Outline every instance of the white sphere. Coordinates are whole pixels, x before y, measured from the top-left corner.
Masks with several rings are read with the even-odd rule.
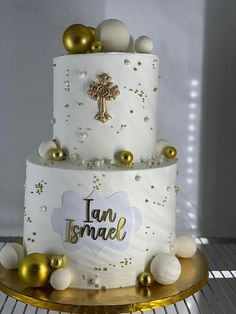
[[[101,165],[101,161],[99,160],[95,160],[94,163],[95,168],[96,167],[100,167]]]
[[[154,47],[153,41],[147,36],[143,36],[145,35],[138,37],[135,42],[135,51],[139,53],[150,53],[153,49],[153,45]]]
[[[185,258],[191,258],[195,253],[197,249],[197,247],[195,239],[191,236],[187,234],[179,234],[181,235],[177,235],[175,245],[175,253],[178,257]]]
[[[126,51],[131,53],[135,52],[135,47],[134,49],[135,41],[135,40],[131,35],[130,38],[128,46]]]
[[[57,290],[63,290],[69,287],[69,286],[71,282],[71,273],[68,269],[62,268],[60,268],[56,270],[51,274],[50,281],[50,283],[53,288]]]
[[[126,26],[122,21],[114,19],[107,19],[102,22],[97,26],[95,34],[95,39],[101,41],[103,47],[103,51],[112,52],[117,52],[126,51],[128,47],[130,39],[130,34],[127,27]]]
[[[158,156],[162,155],[162,152],[165,147],[169,146],[169,143],[164,139],[159,139],[158,141],[157,139],[154,149],[154,156]]]
[[[19,265],[24,258],[25,256],[25,250],[23,246],[24,245],[21,245],[17,243],[9,243],[9,245],[13,247],[15,250],[17,254],[18,259],[17,263],[18,265],[16,266],[20,266]]]
[[[71,156],[70,156],[73,161],[75,161],[79,160],[79,154],[75,153],[72,153]]]
[[[49,141],[44,141],[39,145],[38,152],[41,157],[45,159],[48,159],[49,157],[50,150],[53,149],[57,148],[57,147],[56,143],[52,140],[47,140]]]
[[[4,267],[8,269],[17,269],[18,267],[18,256],[16,250],[9,244],[7,244],[1,249],[0,254],[0,262],[2,265]]]
[[[154,278],[157,282],[161,284],[166,285],[172,284],[177,281],[181,273],[181,265],[178,259],[174,256],[170,254],[166,253],[161,253],[157,255],[156,255],[151,262],[150,269],[151,272]]]

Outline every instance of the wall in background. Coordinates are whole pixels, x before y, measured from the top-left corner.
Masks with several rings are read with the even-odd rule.
[[[235,120],[236,114],[236,33],[236,1],[232,0],[223,1],[219,0],[206,0],[205,15],[204,50],[203,77],[202,112],[201,139],[201,163],[200,172],[199,211],[199,220],[201,228],[201,233],[212,237],[216,235],[220,237],[236,237],[236,229],[235,225],[236,219],[235,193],[236,189],[236,169],[235,165],[236,147],[236,124]]]
[[[217,14],[211,16],[210,9],[204,6],[206,1],[172,0],[118,0],[69,0],[65,1],[59,0],[1,0],[0,5],[0,120],[1,153],[0,158],[0,234],[8,234],[15,235],[22,234],[25,160],[27,156],[36,150],[40,142],[51,137],[52,129],[50,122],[52,115],[52,57],[65,54],[61,41],[62,33],[67,26],[78,22],[95,26],[105,18],[118,18],[126,23],[134,37],[145,34],[153,38],[155,45],[155,52],[160,58],[160,65],[158,131],[157,138],[167,138],[170,143],[178,148],[179,170],[178,182],[180,189],[178,200],[178,229],[207,234],[207,228],[199,229],[198,218],[200,217],[200,227],[212,221],[213,217],[207,216],[208,211],[212,216],[221,210],[222,204],[212,201],[215,197],[214,191],[226,195],[226,181],[215,180],[214,175],[225,155],[223,148],[218,155],[218,141],[212,141],[210,136],[204,143],[205,134],[216,129],[221,133],[218,127],[219,109],[215,111],[215,97],[207,97],[206,87],[202,98],[201,91],[203,86],[202,77],[205,86],[210,81],[215,82],[218,72],[213,71],[218,61],[214,57],[206,73],[207,65],[210,61],[210,54],[214,54],[211,44],[216,48],[218,39],[231,29],[233,24],[223,23]],[[228,196],[226,209],[231,212],[225,215],[226,223],[222,224],[220,214],[217,228],[210,228],[210,234],[227,236],[235,234],[233,229],[228,228],[227,216],[232,221],[234,199],[232,194]],[[227,130],[227,119],[233,116],[234,111],[233,104],[235,98],[228,87],[228,117],[222,118],[226,111],[220,110],[222,130]],[[209,150],[218,156],[217,164],[205,165]],[[218,53],[218,56],[227,56],[227,41],[224,41],[225,49]],[[227,171],[231,185],[236,176],[232,171]],[[233,143],[232,130],[226,134],[228,143]],[[213,119],[204,120],[206,113],[211,115],[214,110]],[[202,157],[199,161],[200,144],[203,143]],[[201,126],[203,142],[198,142]],[[236,4],[233,0],[227,0],[234,9]],[[221,79],[221,84],[216,84],[219,91],[224,85]],[[222,31],[213,32],[216,24]],[[199,195],[199,173],[202,187]],[[209,30],[204,34],[204,22]],[[224,2],[222,2],[220,10],[224,10]],[[223,72],[226,84],[228,76]],[[210,15],[212,23],[207,23]],[[212,169],[206,172],[203,168]],[[230,68],[232,58],[228,62]],[[236,148],[230,147],[234,153]],[[201,118],[203,114],[203,125]]]

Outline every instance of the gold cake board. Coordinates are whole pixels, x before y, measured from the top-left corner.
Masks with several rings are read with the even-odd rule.
[[[202,288],[207,281],[208,277],[208,263],[203,253],[199,249],[191,259],[180,259],[182,270],[181,275],[177,282],[171,285],[166,286],[155,283],[150,288],[135,286],[123,288],[102,290],[89,290],[70,288],[63,291],[56,291],[50,287],[42,288],[27,288],[20,282],[17,270],[7,270],[0,265],[0,289],[6,294],[22,302],[30,304],[40,308],[73,313],[88,314],[114,314],[140,311],[144,311],[161,307],[180,301],[193,294],[197,291]]]

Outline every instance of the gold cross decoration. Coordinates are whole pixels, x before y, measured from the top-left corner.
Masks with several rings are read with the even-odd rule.
[[[116,98],[120,93],[118,86],[113,84],[113,82],[111,82],[111,78],[112,79],[108,74],[104,73],[99,75],[98,74],[97,78],[99,82],[95,81],[90,84],[89,87],[88,94],[90,98],[96,101],[97,101],[98,107],[98,112],[94,117],[94,119],[98,120],[103,123],[107,122],[109,120],[113,118],[107,113],[107,109],[106,102],[108,101],[115,100]]]

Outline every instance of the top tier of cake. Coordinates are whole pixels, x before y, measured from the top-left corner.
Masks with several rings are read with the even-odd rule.
[[[69,156],[76,152],[81,159],[87,160],[102,159],[114,159],[117,152],[125,150],[132,151],[135,162],[152,157],[156,139],[156,122],[157,108],[158,76],[159,61],[156,55],[133,53],[95,53],[92,54],[68,55],[54,58],[54,75],[53,136],[66,151],[67,149]]]

